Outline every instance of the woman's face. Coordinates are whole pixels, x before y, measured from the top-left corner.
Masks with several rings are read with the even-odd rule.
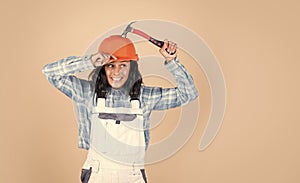
[[[117,89],[122,88],[126,82],[128,78],[130,69],[130,61],[115,61],[106,65],[105,66],[105,71],[108,82],[112,88]]]

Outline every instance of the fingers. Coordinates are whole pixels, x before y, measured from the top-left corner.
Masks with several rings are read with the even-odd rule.
[[[177,55],[177,44],[173,42],[166,39],[165,41],[164,39],[164,44],[162,48],[161,47],[160,52],[165,58],[165,59],[169,61],[170,60],[174,59]]]
[[[98,53],[92,55],[91,59],[93,64],[95,67],[102,66],[106,64],[110,61],[118,59],[116,57],[110,54],[102,52],[98,52]]]
[[[113,56],[115,55],[110,55],[110,60],[117,60],[117,57]]]
[[[167,51],[169,54],[172,54],[176,52],[177,47],[176,43],[169,41]]]
[[[164,43],[161,49],[165,49],[164,50],[168,47],[169,43],[170,42],[166,39],[165,38]]]
[[[107,64],[107,63],[112,61],[117,60],[117,56],[116,58],[114,55],[107,53],[101,52],[103,53],[99,53],[102,55],[103,59],[101,63],[101,66]]]
[[[165,41],[164,39],[164,44],[162,48],[162,52],[164,49],[168,54],[172,54],[176,52],[177,48],[177,44],[173,42],[166,39]]]

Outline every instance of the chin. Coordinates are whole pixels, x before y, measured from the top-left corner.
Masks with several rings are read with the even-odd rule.
[[[124,84],[111,84],[111,87],[114,89],[121,89],[122,88]]]

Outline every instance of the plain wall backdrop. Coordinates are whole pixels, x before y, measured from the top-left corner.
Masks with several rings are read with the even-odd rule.
[[[201,112],[197,127],[192,137],[178,153],[166,160],[146,167],[149,181],[153,183],[171,182],[176,183],[186,182],[225,183],[280,183],[284,182],[295,183],[300,182],[299,168],[300,164],[300,135],[299,131],[300,125],[299,108],[300,98],[299,75],[300,12],[300,3],[295,0],[239,0],[227,0],[223,1],[209,0],[162,1],[156,0],[149,1],[139,0],[111,1],[93,0],[72,0],[52,1],[16,0],[2,1],[0,9],[1,30],[0,115],[0,140],[1,144],[0,157],[0,168],[1,182],[14,183],[79,183],[80,169],[87,153],[77,148],[77,126],[71,101],[49,84],[41,72],[42,67],[46,64],[71,55],[82,55],[89,45],[100,35],[113,27],[135,20],[150,19],[158,19],[176,22],[192,30],[203,38],[218,58],[225,77],[227,90],[227,106],[222,128],[213,143],[203,152],[198,151],[199,140],[204,130],[210,111],[210,90],[203,72],[186,59],[181,62],[191,71],[200,94]],[[166,122],[176,120],[178,109],[174,109],[167,112],[163,123],[152,131],[152,143],[170,133],[175,126]],[[154,78],[145,78],[149,84],[159,82]]]

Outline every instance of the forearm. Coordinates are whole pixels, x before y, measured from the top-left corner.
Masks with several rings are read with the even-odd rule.
[[[175,58],[175,59],[166,63],[165,65],[169,72],[175,77],[176,81],[176,86],[175,88],[177,97],[181,98],[180,99],[180,105],[184,104],[198,97],[198,92],[195,86],[194,81],[191,75],[181,63],[180,63],[178,58]]]
[[[82,72],[88,70],[94,69],[94,67],[91,62],[91,56],[87,56],[79,57],[72,56],[65,58],[55,62],[45,65],[43,69],[42,70],[43,74],[47,77],[62,76],[68,76],[72,75],[76,73]]]
[[[51,84],[59,90],[70,98],[74,100],[80,98],[82,94],[85,90],[89,91],[89,82],[85,80],[82,80],[73,75],[74,74],[88,70],[93,69],[94,67],[91,62],[90,57],[90,56],[77,57],[71,56],[73,57],[69,57],[59,60],[59,61],[48,64],[44,67],[42,71],[47,78],[50,84]]]

